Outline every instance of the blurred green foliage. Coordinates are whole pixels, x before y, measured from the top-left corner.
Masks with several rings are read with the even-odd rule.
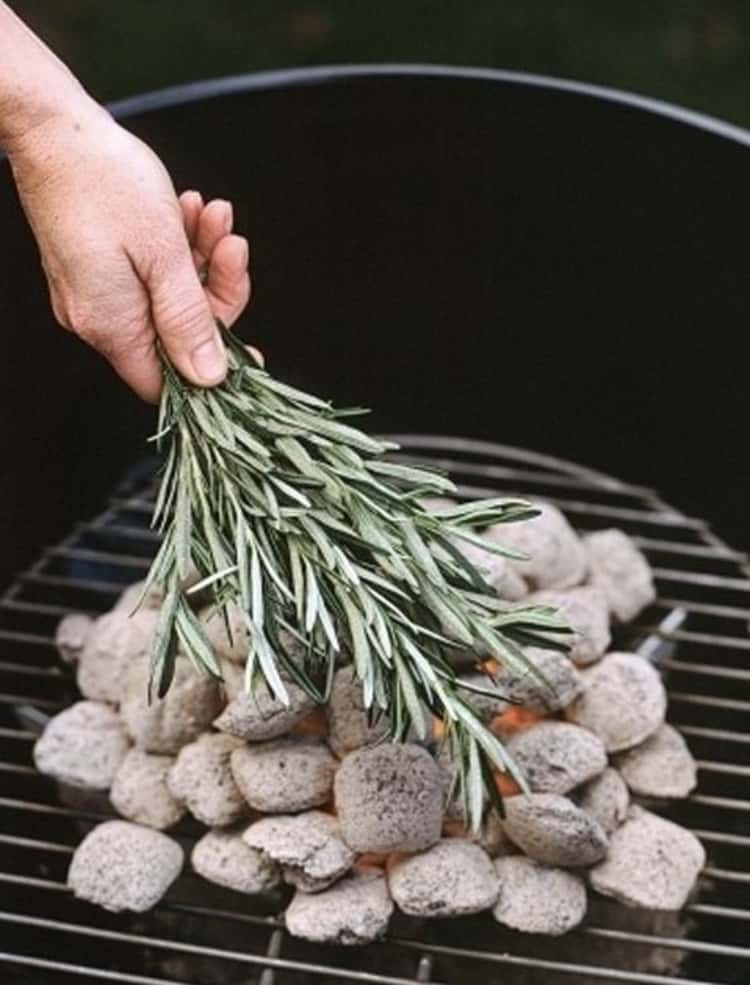
[[[480,65],[537,72],[616,86],[686,105],[739,123],[750,124],[750,4],[739,0],[460,0],[212,0],[47,0],[11,0],[11,4],[60,54],[100,100],[113,99],[185,81],[284,66],[350,62],[401,61]]]

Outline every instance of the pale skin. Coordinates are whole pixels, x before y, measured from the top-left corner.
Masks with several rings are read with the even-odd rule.
[[[247,239],[234,233],[232,203],[218,198],[205,203],[199,191],[187,190],[178,197],[165,167],[151,149],[122,127],[91,98],[63,64],[0,0],[0,146],[7,152],[22,205],[37,242],[55,316],[61,325],[98,350],[141,398],[153,402],[158,400],[163,378],[156,345],[159,341],[184,378],[200,387],[219,384],[227,372],[226,354],[215,324],[216,317],[231,326],[250,300],[249,251]]]

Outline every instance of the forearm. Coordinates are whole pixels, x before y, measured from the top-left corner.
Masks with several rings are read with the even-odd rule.
[[[74,114],[79,110],[84,111],[93,103],[81,85],[67,68],[19,18],[0,0],[0,146],[8,147],[51,117],[61,114]]]

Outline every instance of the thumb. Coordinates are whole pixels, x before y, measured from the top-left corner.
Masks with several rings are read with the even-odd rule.
[[[186,245],[171,265],[152,270],[148,283],[154,327],[171,361],[180,374],[190,382],[200,386],[211,386],[223,381],[227,371],[227,358],[225,348]]]

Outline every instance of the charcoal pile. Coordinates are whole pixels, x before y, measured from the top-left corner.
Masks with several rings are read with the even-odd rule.
[[[315,941],[362,945],[383,935],[396,909],[412,917],[442,919],[487,911],[504,927],[531,934],[562,935],[583,922],[593,893],[632,908],[673,912],[684,907],[706,859],[695,836],[650,810],[654,799],[686,797],[696,786],[696,766],[682,737],[666,723],[667,699],[661,677],[645,657],[611,648],[613,627],[636,616],[655,599],[651,572],[643,555],[621,530],[602,530],[580,538],[556,508],[546,505],[535,519],[484,531],[485,536],[527,553],[531,561],[512,561],[471,546],[471,559],[501,598],[558,607],[575,631],[569,653],[538,649],[527,654],[539,672],[520,675],[479,654],[465,654],[460,663],[467,681],[481,682],[493,695],[468,692],[478,712],[501,739],[526,779],[526,794],[504,773],[495,776],[506,807],[502,820],[488,805],[480,831],[467,830],[462,803],[448,799],[453,769],[438,720],[428,721],[428,739],[397,744],[386,741],[382,723],[369,718],[352,665],[343,661],[336,671],[330,701],[323,710],[290,681],[288,706],[264,692],[248,696],[243,690],[243,665],[248,646],[243,622],[199,612],[224,673],[223,683],[197,673],[185,655],[178,658],[174,684],[163,699],[147,701],[148,656],[161,599],[152,591],[132,616],[140,588],[130,586],[112,611],[94,620],[78,614],[64,618],[56,636],[62,661],[74,666],[82,699],[50,721],[35,747],[35,765],[66,789],[107,796],[120,819],[101,823],[81,841],[70,868],[69,884],[75,895],[112,911],[144,911],[159,902],[186,863],[181,846],[168,832],[188,815],[207,828],[188,860],[200,878],[244,894],[264,894],[286,884],[291,897],[285,916],[290,933]]]

